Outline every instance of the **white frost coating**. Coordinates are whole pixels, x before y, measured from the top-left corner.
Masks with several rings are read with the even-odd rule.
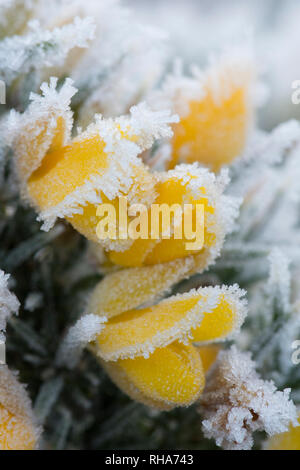
[[[17,314],[19,309],[20,304],[18,300],[15,295],[11,293],[8,287],[8,280],[10,276],[9,274],[5,274],[1,269],[0,272],[0,340],[5,340],[5,336],[4,334],[6,327],[7,320],[11,317],[13,313]]]
[[[189,103],[194,100],[200,101],[201,99],[205,97],[205,92],[203,84],[200,80],[198,80],[193,77],[188,77],[184,75],[182,62],[179,60],[175,60],[173,67],[173,70],[165,79],[160,90],[156,90],[149,93],[148,102],[156,108],[161,110],[161,107],[166,107],[174,110],[182,117],[186,116],[189,111]]]
[[[33,291],[34,292],[31,292],[27,295],[24,306],[24,309],[29,311],[32,312],[38,308],[42,306],[43,296],[41,292],[37,292]]]
[[[142,343],[136,343],[111,352],[106,352],[101,349],[101,344],[97,344],[95,351],[98,356],[106,361],[116,361],[119,359],[135,358],[141,356],[146,358],[156,350],[154,349],[166,346],[177,340],[184,342],[190,339],[190,334],[193,329],[200,326],[205,314],[209,314],[216,308],[222,296],[230,304],[235,314],[235,322],[232,333],[226,337],[231,337],[237,332],[244,321],[246,314],[246,305],[245,301],[242,297],[245,295],[245,291],[239,289],[237,285],[226,287],[228,286],[217,287],[209,287],[193,289],[187,293],[175,295],[160,302],[159,305],[163,311],[164,306],[175,300],[184,300],[199,296],[197,303],[191,309],[187,311],[183,317],[167,329],[159,331]],[[223,342],[224,337],[218,340]]]
[[[300,141],[300,125],[298,121],[294,120],[290,120],[279,125],[269,133],[264,132],[256,129],[249,141],[243,154],[240,159],[233,164],[233,169],[237,171],[242,171],[244,164],[247,164],[258,161],[265,166],[268,164],[270,165],[282,163],[283,158],[293,147],[297,143]]]
[[[84,126],[90,121],[95,113],[100,113],[107,117],[117,116],[128,112],[130,107],[140,101],[147,91],[153,88],[163,74],[167,59],[167,53],[166,34],[155,27],[149,26],[147,20],[144,25],[139,23],[134,12],[129,9],[120,0],[88,0],[87,2],[79,1],[72,1],[73,11],[69,13],[69,18],[76,14],[82,17],[92,16],[97,24],[95,37],[90,46],[73,66],[74,70],[70,73],[81,90],[85,90],[87,99],[83,100],[79,113],[80,124]]]
[[[149,102],[154,103],[157,108],[161,103],[180,115],[180,117],[185,117],[189,112],[189,103],[193,101],[197,101],[201,102],[209,93],[217,106],[220,106],[224,100],[228,99],[234,91],[243,86],[248,96],[249,101],[253,99],[253,93],[255,78],[255,70],[252,46],[247,43],[242,46],[236,47],[229,47],[222,52],[219,56],[212,56],[208,67],[200,70],[197,66],[192,67],[192,76],[189,77],[184,75],[180,61],[175,62],[173,73],[168,75],[160,91],[149,94]]]
[[[0,5],[0,15],[1,37],[7,35],[11,36],[16,33],[20,34],[26,27],[26,23],[29,17],[33,14],[36,4],[36,0],[1,0]]]
[[[26,191],[26,183],[31,174],[39,167],[43,159],[50,147],[57,131],[58,120],[62,119],[62,145],[64,145],[70,140],[73,121],[73,114],[70,108],[71,97],[78,91],[73,86],[73,81],[67,78],[60,90],[56,90],[57,82],[57,78],[51,76],[49,85],[44,82],[41,86],[42,95],[38,95],[34,93],[30,94],[31,103],[25,113],[21,114],[14,111],[11,111],[7,126],[7,144],[13,146],[15,153],[17,171],[21,186],[24,196],[28,198]]]
[[[85,183],[70,194],[66,196],[62,202],[55,206],[40,212],[39,219],[44,221],[43,229],[48,230],[52,227],[57,217],[64,217],[83,212],[82,208],[89,203],[99,204],[101,200],[100,190],[109,200],[127,194],[129,203],[141,202],[148,205],[153,202],[155,195],[154,187],[151,189],[151,181],[146,182],[146,188],[141,188],[137,193],[134,178],[133,166],[142,167],[142,161],[137,157],[140,153],[152,146],[155,139],[171,135],[170,124],[177,121],[177,116],[173,116],[167,111],[152,111],[142,102],[140,105],[132,107],[129,116],[125,116],[115,119],[103,119],[100,115],[96,116],[95,122],[88,127],[86,131],[79,135],[74,141],[79,142],[98,134],[105,144],[104,150],[108,156],[109,168],[104,170],[99,170],[98,174],[93,174]],[[136,194],[143,194],[143,200],[137,200]]]
[[[252,435],[254,431],[264,431],[270,436],[287,431],[290,424],[297,426],[297,413],[295,405],[289,398],[290,389],[286,389],[282,392],[277,390],[273,382],[262,380],[255,370],[255,364],[251,359],[250,354],[239,352],[234,345],[230,350],[220,352],[217,360],[208,375],[206,387],[200,401],[200,412],[204,418],[202,425],[205,436],[216,440],[217,445],[229,450],[250,450],[254,442]]]
[[[183,259],[179,259],[166,263],[123,270],[112,273],[104,277],[94,290],[89,300],[88,309],[98,314],[111,318],[124,312],[130,310],[137,308],[143,308],[147,305],[149,306],[161,300],[162,296],[167,294],[173,285],[186,277],[194,264],[193,257],[188,257]]]
[[[95,121],[82,133],[77,136],[73,142],[81,142],[94,136],[99,136],[105,144],[104,150],[108,157],[108,167],[105,171],[101,168],[73,192],[69,194],[57,205],[46,209],[40,213],[39,220],[44,221],[43,230],[49,230],[53,225],[57,217],[70,217],[74,214],[82,213],[83,209],[88,203],[97,204],[101,202],[100,191],[110,200],[123,194],[127,195],[130,203],[142,202],[148,204],[153,202],[156,193],[151,186],[150,175],[143,183],[139,180],[140,188],[135,184],[133,167],[142,168],[143,164],[138,155],[143,151],[152,146],[154,140],[163,137],[171,136],[170,124],[178,121],[177,116],[172,116],[169,111],[151,111],[146,104],[142,103],[130,109],[130,115],[114,119],[103,119],[100,115],[96,116]],[[58,132],[62,134],[60,145],[65,145],[71,142],[71,133],[73,122],[73,116],[70,106],[71,97],[77,92],[71,79],[67,79],[59,91],[56,90],[57,78],[50,78],[50,85],[43,83],[41,87],[42,96],[31,94],[32,103],[23,115],[15,112],[11,113],[8,129],[7,143],[13,145],[16,154],[17,168],[24,196],[30,199],[26,191],[26,182],[30,176],[40,165],[44,157],[49,150]],[[138,194],[142,194],[142,200],[138,199]]]
[[[203,256],[205,256],[205,261],[201,262],[201,254],[199,254],[200,268],[199,272],[203,270],[202,263],[207,268],[213,263],[220,254],[226,235],[230,234],[235,228],[235,222],[239,214],[239,208],[243,199],[224,195],[224,191],[230,180],[228,174],[228,170],[224,169],[218,176],[206,169],[199,166],[197,162],[192,164],[180,164],[173,169],[163,173],[157,173],[158,181],[166,181],[170,179],[175,179],[180,180],[182,185],[186,185],[187,191],[187,195],[191,194],[194,200],[201,198],[207,199],[208,205],[215,209],[212,213],[206,212],[205,227],[207,231],[215,235],[215,243],[210,246],[205,247],[203,251]],[[201,192],[203,187],[206,193]]]
[[[270,271],[267,288],[270,299],[277,299],[281,307],[286,314],[290,310],[290,296],[291,278],[291,274],[289,268],[289,262],[285,255],[278,248],[274,248],[271,252],[269,257],[270,267]]]
[[[70,50],[76,47],[87,47],[89,42],[94,36],[95,26],[92,18],[85,18],[83,19],[76,17],[72,23],[66,25],[61,28],[54,28],[52,31],[44,29],[37,20],[31,21],[29,25],[31,29],[26,35],[8,37],[0,42],[0,76],[8,86],[18,75],[26,73],[33,69],[38,69],[42,66],[48,67],[62,64]]]
[[[57,360],[58,364],[67,366],[67,367],[71,368],[75,367],[83,350],[87,344],[96,339],[97,335],[99,335],[103,328],[106,321],[106,317],[99,317],[98,315],[88,314],[80,318],[75,325],[70,328],[59,349],[57,355]]]

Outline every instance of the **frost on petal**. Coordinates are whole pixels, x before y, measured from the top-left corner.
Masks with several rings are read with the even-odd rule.
[[[207,287],[170,297],[153,306],[128,311],[110,319],[95,342],[95,348],[97,355],[107,361],[111,361],[142,356],[146,358],[157,348],[166,346],[177,340],[184,341],[190,340],[200,342],[218,339],[221,340],[232,333],[240,326],[244,319],[245,313],[244,305],[237,299],[244,293],[238,293],[235,287],[235,295],[223,288],[217,288]],[[226,310],[223,303],[227,299]],[[204,326],[201,331],[202,322]]]
[[[165,347],[156,349],[148,358],[140,357],[133,359],[126,359],[111,363],[102,361],[103,366],[115,383],[126,393],[134,399],[143,403],[148,406],[160,409],[170,409],[179,406],[189,406],[198,399],[203,389],[205,381],[203,368],[200,356],[194,346],[190,344],[187,345],[175,342]]]
[[[273,382],[262,380],[255,371],[255,364],[251,359],[249,354],[240,352],[233,346],[230,350],[221,352],[218,357],[208,376],[206,387],[200,401],[200,411],[204,419],[202,423],[205,436],[216,440],[217,445],[225,449],[238,450],[252,449],[253,441],[252,435],[254,431],[264,431],[271,436],[286,431],[291,423],[297,426],[297,414],[295,404],[289,399],[290,389],[286,389],[282,392],[277,390]]]
[[[254,99],[252,95],[255,71],[252,53],[249,47],[229,49],[217,59],[215,59],[207,69],[203,71],[196,70],[192,81],[191,91],[195,96],[195,90],[198,86],[198,97],[191,98],[189,102],[185,102],[185,110],[181,105],[178,110],[175,106],[175,111],[179,113],[182,119],[177,125],[173,126],[174,134],[172,141],[172,158],[169,164],[170,169],[180,162],[190,162],[198,161],[215,171],[219,170],[221,166],[228,164],[235,158],[241,154],[246,144],[253,120]],[[182,80],[178,80],[178,92],[173,91],[175,104],[180,91]],[[188,95],[184,92],[182,100]]]
[[[96,213],[97,206],[102,202],[112,201],[119,196],[126,196],[130,204],[138,202],[149,204],[154,200],[155,193],[153,177],[138,156],[144,150],[153,144],[154,140],[169,133],[169,124],[176,119],[167,112],[152,112],[144,104],[132,109],[130,115],[114,119],[104,119],[100,116],[96,116],[95,122],[70,142],[68,134],[62,141],[60,128],[64,121],[59,121],[56,114],[49,122],[49,112],[46,117],[46,131],[42,129],[30,133],[30,139],[39,155],[34,169],[27,170],[28,185],[27,190],[29,199],[40,211],[39,217],[44,223],[43,229],[48,230],[52,227],[57,217],[68,218],[75,227],[88,238],[97,242],[96,229],[97,222]],[[18,161],[22,167],[30,160],[32,151],[20,142],[22,153],[16,149]],[[39,116],[32,120],[32,113],[24,113],[32,127],[39,121]],[[39,104],[38,111],[42,112],[47,97],[38,97]],[[56,98],[62,93],[55,90],[55,82],[51,89]],[[59,127],[59,134],[53,141],[57,126]],[[48,127],[52,125],[54,130],[48,133]],[[71,120],[67,128],[70,132]],[[48,138],[43,141],[44,134]],[[67,106],[69,114],[69,100]]]
[[[182,208],[184,204],[192,204],[194,209],[197,204],[204,204],[204,246],[199,250],[189,248],[187,244],[189,240],[183,236],[175,237],[175,223],[170,217],[170,236],[164,237],[160,226],[159,238],[154,240],[151,236],[151,218],[148,224],[149,237],[145,239],[136,239],[129,249],[118,252],[111,251],[108,255],[111,262],[124,266],[137,266],[163,263],[193,255],[195,264],[193,272],[200,272],[207,268],[219,255],[226,235],[234,229],[234,222],[238,214],[240,200],[224,195],[224,189],[228,182],[228,177],[225,170],[218,177],[195,164],[189,165],[179,165],[173,170],[156,174],[157,182],[155,187],[157,195],[154,204],[179,204]],[[182,226],[182,235],[185,232]],[[149,219],[151,214],[148,210]]]
[[[93,37],[95,26],[91,18],[80,19],[75,17],[74,23],[50,30],[46,30],[35,20],[30,23],[31,31],[22,36],[16,36],[8,37],[0,41],[0,77],[8,86],[17,77],[34,69],[39,69],[44,66],[48,67],[62,64],[70,50],[77,46],[80,47],[87,47],[89,40]]]
[[[74,367],[77,363],[83,350],[87,345],[89,343],[95,340],[102,330],[106,321],[106,317],[99,317],[98,315],[88,314],[80,318],[75,325],[70,328],[59,349],[57,356],[57,362],[67,366],[70,368]]]
[[[57,78],[51,78],[49,86],[45,83],[41,84],[42,96],[31,93],[31,103],[24,114],[20,114],[12,111],[7,126],[7,142],[13,146],[15,154],[17,171],[23,193],[28,197],[26,184],[30,176],[40,167],[47,152],[52,151],[58,147],[66,144],[70,138],[73,121],[73,114],[70,108],[70,103],[72,96],[76,93],[76,89],[72,85],[73,81],[67,78],[60,90],[56,90],[57,82]]]
[[[192,340],[199,345],[205,343],[220,342],[225,340],[232,339],[239,333],[247,314],[247,303],[244,297],[246,292],[240,289],[237,285],[230,286],[214,287],[214,293],[218,295],[218,300],[217,305],[212,311],[205,314],[201,324],[196,328],[191,331]]]
[[[96,314],[110,318],[126,311],[143,306],[150,303],[156,302],[171,289],[172,286],[187,276],[191,268],[194,264],[192,257],[181,259],[167,263],[150,266],[140,267],[121,270],[106,276],[97,286],[94,290],[89,301],[88,310],[92,311]]]
[[[31,403],[24,387],[19,382],[14,374],[5,366],[0,366],[0,450],[33,450],[36,448],[41,431],[37,426],[32,412]]]
[[[19,309],[19,302],[15,295],[10,292],[8,285],[9,274],[5,274],[1,269],[0,272],[0,340],[4,340],[4,334],[6,327],[7,320],[12,316],[10,315],[17,313]]]

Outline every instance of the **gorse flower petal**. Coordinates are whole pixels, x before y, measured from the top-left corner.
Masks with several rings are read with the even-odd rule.
[[[118,251],[113,251],[108,254],[109,258],[113,263],[125,266],[137,266],[164,263],[175,259],[197,254],[199,255],[195,261],[198,272],[209,266],[218,255],[226,234],[232,230],[234,221],[238,212],[239,200],[224,195],[223,191],[228,179],[224,173],[217,179],[214,174],[195,165],[180,165],[175,169],[165,173],[156,174],[157,182],[155,188],[157,196],[153,203],[161,206],[167,204],[169,208],[174,204],[180,205],[189,204],[193,206],[192,218],[194,223],[196,217],[195,213],[197,205],[203,205],[204,209],[203,237],[203,248],[189,248],[188,242],[190,241],[185,234],[183,221],[181,221],[181,237],[177,237],[175,228],[176,218],[169,218],[169,228],[170,236],[166,237],[161,226],[158,239],[151,238],[151,222],[152,210],[148,212],[148,228],[149,234],[147,239],[140,238],[134,241],[128,250]]]
[[[101,360],[102,365],[116,385],[120,387],[125,393],[135,400],[153,408],[164,410],[169,410],[177,406],[187,406],[198,399],[203,390],[205,379],[204,374],[208,371],[215,359],[218,353],[218,349],[214,346],[210,346],[198,348],[190,344],[186,345],[178,342],[175,342],[164,348],[159,348],[147,359],[140,357],[132,360],[128,359],[112,362],[108,362]]]
[[[227,165],[234,159],[241,154],[246,144],[248,135],[252,125],[254,104],[253,100],[254,64],[250,51],[246,48],[238,50],[229,50],[209,66],[207,70],[195,72],[195,79],[190,79],[190,83],[185,79],[178,79],[178,86],[174,77],[171,100],[181,119],[179,123],[173,126],[174,135],[171,141],[172,155],[169,164],[170,169],[180,162],[190,162],[198,161],[207,166],[214,171],[218,171],[223,165]],[[190,87],[190,96],[186,93]],[[179,92],[182,86],[183,91]]]
[[[156,401],[162,401],[168,405],[176,406],[177,405],[186,406],[192,403],[198,398],[204,387],[204,374],[200,356],[195,348],[190,344],[186,345],[175,342],[166,347],[156,349],[147,359],[139,357],[132,360],[128,359],[118,361],[117,364],[126,374],[131,383],[145,395]]]
[[[166,346],[176,340],[184,341],[188,339],[195,342],[214,340],[220,340],[239,329],[245,317],[245,304],[240,298],[245,294],[236,287],[230,288],[213,288],[207,287],[174,296],[166,299],[153,306],[125,312],[110,319],[97,339],[97,354],[104,359],[110,361],[122,358],[133,358],[139,356],[146,357],[153,352],[155,348]]]
[[[183,279],[195,265],[193,257],[187,257],[187,258],[175,260],[168,263],[125,269],[109,274],[96,286],[89,300],[89,310],[95,314],[102,315],[108,318],[116,316],[123,312],[128,311],[157,300],[162,296],[168,292],[175,283]]]
[[[37,444],[40,432],[39,428],[36,425],[31,408],[31,404],[24,387],[20,384],[15,376],[5,365],[0,366],[0,450],[34,450]]]
[[[108,275],[95,289],[91,296],[87,309],[100,316],[106,315],[109,319],[95,340],[90,344],[90,348],[99,359],[115,383],[133,398],[149,406],[161,409],[168,409],[175,406],[187,406],[196,400],[202,392],[205,380],[204,375],[216,358],[218,351],[216,346],[194,346],[193,342],[221,341],[237,332],[245,318],[245,302],[242,298],[245,293],[234,286],[229,288],[207,287],[181,294],[159,301],[159,297],[168,289],[191,269],[193,259],[187,258],[184,264],[181,260],[154,266],[128,269]],[[159,302],[149,307],[142,307],[147,302]],[[133,290],[134,286],[138,281],[140,275],[139,289]],[[126,279],[130,291],[126,291]]]

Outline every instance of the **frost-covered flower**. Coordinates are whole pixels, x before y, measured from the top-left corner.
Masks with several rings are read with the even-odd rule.
[[[15,374],[10,371],[7,366],[2,365],[0,368],[0,450],[34,450],[37,446],[40,433],[40,430],[35,421],[31,407],[31,403],[24,386],[19,383]]]
[[[264,431],[271,436],[287,430],[290,424],[297,425],[297,414],[295,404],[289,399],[290,389],[286,389],[282,392],[278,391],[273,382],[262,380],[255,370],[255,364],[251,359],[250,354],[239,352],[234,345],[230,350],[220,352],[218,358],[210,372],[205,390],[201,398],[201,412],[204,419],[202,425],[206,437],[215,439],[217,444],[225,449],[240,450],[246,450],[251,448],[253,444],[253,431]]]
[[[193,265],[193,260],[188,258],[183,263],[181,259],[162,264],[127,269],[109,274],[97,285],[90,297],[86,310],[93,313],[84,316],[72,327],[63,342],[58,355],[58,361],[72,367],[74,363],[73,358],[79,354],[84,345],[88,344],[92,352],[96,355],[111,378],[122,390],[134,399],[149,406],[161,409],[170,409],[177,406],[188,406],[199,398],[205,383],[205,374],[217,355],[218,348],[215,344],[234,337],[238,333],[246,315],[246,304],[243,298],[245,293],[236,286],[228,287],[211,287],[194,289],[187,293],[161,299],[175,283],[187,276]]]
[[[186,249],[186,238],[177,239],[172,235],[170,239],[163,239],[163,233],[156,239],[123,240],[119,239],[99,240],[96,233],[97,222],[96,212],[99,204],[111,201],[117,208],[119,196],[126,196],[128,203],[143,203],[148,207],[152,204],[203,204],[205,208],[205,221],[204,246],[197,259],[198,272],[207,267],[218,255],[226,234],[231,231],[239,204],[238,200],[222,195],[228,179],[225,173],[217,178],[206,170],[191,165],[181,166],[166,173],[152,174],[139,157],[142,151],[152,146],[154,139],[171,136],[169,125],[178,119],[165,111],[152,112],[144,103],[131,109],[131,115],[105,121],[99,117],[83,132],[71,140],[72,116],[69,100],[76,91],[68,80],[60,90],[56,92],[56,80],[52,79],[49,86],[42,84],[43,96],[32,95],[32,104],[23,115],[15,113],[11,115],[10,124],[11,132],[10,137],[15,150],[17,170],[24,196],[40,211],[39,219],[44,221],[44,228],[49,230],[57,217],[64,217],[80,232],[93,241],[103,244],[112,263],[126,266],[137,266],[145,264],[155,264],[190,255],[194,251]]]
[[[239,200],[224,195],[224,189],[228,183],[228,175],[224,172],[218,177],[195,165],[179,165],[173,170],[155,174],[156,183],[154,187],[156,195],[152,203],[160,205],[166,204],[170,207],[175,203],[184,208],[184,204],[191,204],[193,208],[193,219],[195,220],[195,208],[197,204],[204,204],[204,243],[201,249],[189,248],[187,239],[184,234],[183,220],[181,220],[182,237],[176,237],[176,218],[170,221],[170,236],[166,237],[161,226],[159,236],[155,239],[151,238],[150,210],[148,210],[149,221],[148,225],[149,235],[147,239],[140,238],[133,241],[129,249],[118,250],[109,250],[108,257],[113,263],[124,266],[133,266],[150,265],[168,262],[178,258],[184,258],[188,256],[193,256],[195,265],[194,271],[201,272],[211,264],[219,254],[226,235],[232,231],[238,212]]]
[[[185,265],[177,260],[166,264],[123,270],[106,276],[95,289],[86,308],[94,314],[107,319],[104,327],[101,332],[91,344],[91,349],[95,353],[114,382],[133,398],[150,406],[167,409],[177,406],[187,406],[197,400],[203,389],[205,380],[205,368],[202,363],[210,364],[215,356],[216,348],[198,349],[195,345],[204,347],[207,343],[221,342],[237,334],[245,318],[245,302],[242,298],[245,293],[236,287],[211,287],[195,289],[185,294],[178,294],[160,301],[160,297],[176,282],[186,276],[192,265],[192,260],[186,260]]]
[[[15,150],[17,171],[24,196],[40,211],[39,219],[44,221],[44,228],[47,230],[52,227],[57,217],[66,218],[82,233],[90,239],[97,242],[96,229],[97,221],[96,208],[104,200],[114,200],[119,196],[126,195],[130,203],[134,202],[151,203],[154,198],[154,189],[153,178],[138,155],[153,144],[155,138],[170,136],[169,124],[177,120],[175,116],[170,116],[168,112],[153,112],[143,104],[131,109],[130,116],[104,120],[99,116],[84,132],[80,132],[75,138],[71,139],[73,120],[70,104],[71,98],[76,91],[70,79],[66,81],[59,91],[56,90],[57,80],[52,77],[49,87],[45,82],[41,87],[44,96],[32,95],[32,103],[24,114],[12,113],[9,126],[10,132],[9,138]]]
[[[195,69],[191,78],[185,77],[179,69],[167,78],[161,91],[154,93],[153,100],[159,103],[166,101],[181,118],[179,123],[173,126],[174,135],[170,142],[171,148],[171,156],[168,163],[170,169],[180,162],[190,163],[197,161],[215,171],[230,163],[237,157],[241,155],[246,145],[253,126],[255,101],[254,91],[255,85],[255,71],[254,60],[249,47],[241,48],[230,49],[213,60],[206,70]]]

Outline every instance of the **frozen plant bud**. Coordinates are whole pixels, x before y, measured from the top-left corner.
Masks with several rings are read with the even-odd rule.
[[[255,71],[252,53],[248,47],[240,48],[230,49],[214,60],[205,71],[195,70],[194,77],[188,78],[179,74],[168,77],[161,94],[173,103],[173,108],[180,117],[180,122],[173,126],[174,135],[171,141],[172,155],[169,164],[169,168],[173,168],[179,162],[189,163],[197,161],[217,172],[222,166],[229,164],[243,152],[250,131],[253,123],[254,107],[253,89],[255,78]]]
[[[147,405],[161,409],[168,409],[178,406],[188,406],[198,399],[203,389],[205,381],[205,373],[217,354],[215,346],[199,350],[195,345],[202,346],[209,342],[219,342],[233,336],[239,329],[245,318],[245,302],[242,298],[245,293],[236,286],[230,287],[200,288],[159,301],[159,296],[184,274],[184,268],[177,261],[169,264],[124,270],[107,276],[95,289],[88,304],[88,310],[100,316],[105,315],[108,319],[101,332],[91,345],[91,350],[95,353],[114,382],[132,398]],[[155,297],[158,302],[146,307],[147,302],[153,302]]]

